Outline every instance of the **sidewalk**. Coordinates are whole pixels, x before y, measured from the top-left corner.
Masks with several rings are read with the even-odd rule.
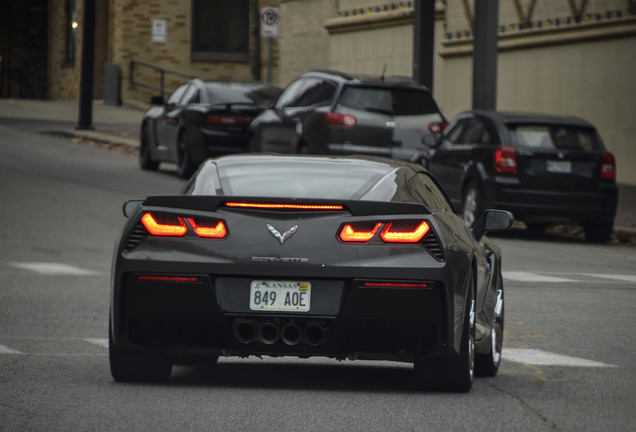
[[[85,138],[100,142],[139,147],[139,130],[144,112],[149,106],[128,103],[121,106],[114,106],[104,105],[102,101],[94,101],[92,107],[92,120],[91,129],[85,130],[77,130],[79,115],[79,101],[51,101],[19,99],[0,99],[0,124],[43,133],[55,133]]]
[[[144,112],[150,105],[127,103],[120,106],[114,106],[104,105],[103,101],[94,101],[92,109],[92,130],[78,130],[79,106],[79,101],[50,101],[19,99],[0,99],[0,125],[9,126],[44,133],[52,133],[83,138],[97,142],[127,146],[134,148],[139,146],[139,129]],[[620,185],[618,211],[615,223],[615,231],[636,234],[636,185]],[[619,162],[618,170],[622,169]]]

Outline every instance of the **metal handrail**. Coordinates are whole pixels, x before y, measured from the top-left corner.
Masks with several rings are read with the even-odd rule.
[[[133,60],[129,63],[129,80],[131,85],[159,92],[162,97],[166,95],[172,91],[165,89],[165,79],[166,75],[170,75],[179,77],[185,80],[195,78],[195,76],[188,75],[173,71],[166,70],[166,69],[149,64]],[[141,67],[155,71],[160,74],[160,83],[158,87],[135,80],[135,67]]]

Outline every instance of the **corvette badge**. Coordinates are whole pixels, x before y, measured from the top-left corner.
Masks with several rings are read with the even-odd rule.
[[[296,225],[289,229],[289,230],[282,234],[278,231],[271,225],[267,223],[267,227],[271,234],[280,241],[281,244],[283,244],[285,240],[292,236],[297,230],[298,229],[298,225]]]

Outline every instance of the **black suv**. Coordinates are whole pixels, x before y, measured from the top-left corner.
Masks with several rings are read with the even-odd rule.
[[[465,223],[471,226],[484,207],[509,210],[531,230],[543,230],[550,224],[573,224],[582,225],[589,241],[606,242],[611,237],[617,207],[618,191],[615,178],[615,157],[606,150],[596,128],[588,122],[578,117],[479,110],[462,112],[448,125],[429,157],[427,166],[442,186],[455,206],[461,209]]]
[[[279,98],[274,108],[263,111],[250,125],[251,151],[287,153],[334,154],[362,154],[382,156],[414,162],[422,162],[427,153],[426,145],[435,141],[435,136],[446,126],[446,121],[427,88],[416,84],[411,78],[355,75],[332,71],[317,71],[307,72],[289,84]]]

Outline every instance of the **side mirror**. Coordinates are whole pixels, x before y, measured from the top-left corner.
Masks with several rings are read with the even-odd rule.
[[[152,96],[150,100],[150,103],[153,105],[163,105],[165,102],[164,98],[161,96]]]
[[[136,209],[142,204],[144,200],[140,199],[136,199],[132,200],[129,200],[125,202],[122,208],[123,213],[125,217],[128,217],[133,214]]]
[[[477,241],[481,240],[481,239],[486,232],[499,232],[509,230],[513,225],[514,221],[514,217],[511,212],[500,210],[485,210],[473,227],[473,234]]]

